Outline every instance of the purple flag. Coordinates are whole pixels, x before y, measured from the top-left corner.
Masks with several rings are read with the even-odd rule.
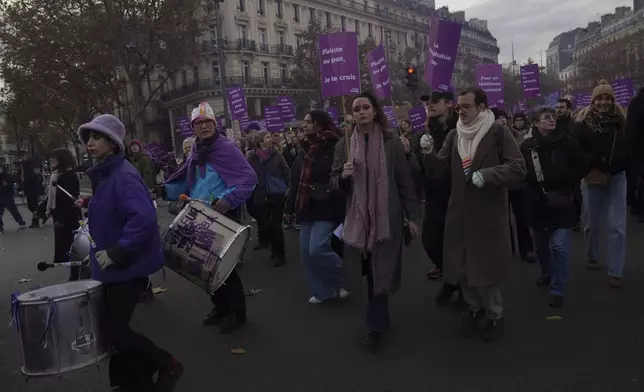
[[[322,94],[322,98],[327,98],[360,93],[360,78],[357,32],[339,32],[320,36],[319,42],[320,60],[320,73]]]
[[[502,67],[500,64],[477,64],[475,72],[478,85],[487,94],[489,106],[492,108],[496,107],[500,109],[505,109],[504,100],[504,89]]]
[[[295,121],[296,117],[295,108],[292,96],[278,96],[276,99],[276,103],[280,108],[283,122],[288,122]]]
[[[270,132],[280,132],[284,129],[284,124],[282,119],[282,115],[280,106],[274,105],[276,106],[264,106],[264,116],[266,123],[266,130]]]
[[[630,101],[633,97],[633,84],[632,79],[628,78],[620,79],[612,81],[612,87],[614,91],[615,97],[615,102],[619,105],[623,107],[628,107]]]
[[[192,136],[193,136],[193,130],[191,124],[190,117],[186,116],[182,116],[178,118],[178,130],[181,136],[187,137]]]
[[[399,125],[397,121],[396,116],[394,110],[392,106],[383,106],[382,108],[387,118],[387,119],[392,126],[398,127]]]
[[[231,114],[231,118],[234,120],[242,120],[246,116],[247,118],[247,108],[246,104],[244,91],[242,86],[234,86],[227,89],[227,93],[228,103]]]
[[[531,99],[540,96],[540,85],[539,64],[529,64],[520,67],[520,72],[523,89],[523,93],[524,99]]]
[[[391,88],[389,71],[384,49],[381,42],[376,48],[369,52],[366,55],[373,91],[377,99],[381,100],[391,96]]]
[[[416,107],[409,110],[408,115],[410,123],[412,129],[412,133],[416,133],[424,131],[425,127],[425,123],[427,118],[427,113],[425,107]]]
[[[327,112],[331,118],[333,122],[336,127],[339,126],[338,119],[338,112],[337,108],[333,107],[330,107],[326,109]]]
[[[429,35],[429,49],[426,61],[424,77],[428,85],[434,89],[442,91],[448,91],[451,81],[461,33],[461,23],[454,22],[434,17],[432,19]]]

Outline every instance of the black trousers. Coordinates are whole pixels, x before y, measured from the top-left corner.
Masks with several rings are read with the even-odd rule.
[[[371,254],[364,254],[362,257],[362,267],[363,275],[366,275],[368,290],[368,303],[366,321],[367,328],[372,331],[385,331],[389,329],[390,319],[388,305],[389,296],[386,294],[375,294],[375,283],[373,273]]]
[[[523,189],[509,191],[508,194],[510,205],[515,218],[517,232],[519,251],[520,255],[524,255],[534,251],[534,247],[530,231],[528,218],[529,210],[528,200],[524,189]],[[512,228],[511,222],[509,222],[510,226],[511,241],[513,254],[515,250],[514,234]]]
[[[270,245],[272,254],[278,256],[285,256],[285,248],[284,235],[282,223],[283,221],[284,199],[277,200],[254,206],[255,210],[255,218],[257,221],[260,242]]]
[[[225,282],[215,293],[211,294],[211,300],[218,312],[223,316],[227,316],[232,315],[238,318],[245,319],[246,307],[245,295],[243,285],[240,277],[235,268]]]
[[[643,175],[644,177],[643,163],[637,161],[633,161],[626,170],[627,180],[627,201],[633,214],[640,216],[644,215],[644,186]]]
[[[423,222],[422,235],[421,241],[428,256],[435,265],[437,269],[443,270],[443,249],[444,235],[445,221],[438,219],[430,219],[426,216]]]
[[[105,324],[105,330],[109,344],[114,348],[115,354],[110,361],[110,382],[112,387],[120,386],[126,391],[139,391],[143,392],[152,391],[152,375],[157,371],[170,371],[174,365],[174,360],[172,355],[156,346],[153,342],[146,337],[132,330],[129,324],[135,308],[146,288],[148,279],[146,277],[120,283],[104,284],[106,297]]]

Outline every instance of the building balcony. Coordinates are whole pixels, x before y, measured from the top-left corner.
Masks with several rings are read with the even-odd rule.
[[[231,76],[226,79],[228,86],[239,85],[243,85],[243,87],[260,88],[285,89],[297,89],[297,86],[288,78],[270,78],[251,76]],[[161,94],[161,101],[166,102],[181,98],[195,93],[208,91],[221,90],[221,81],[218,77],[214,79],[202,79],[168,91]]]
[[[221,82],[219,78],[213,79],[201,79],[177,88],[168,91],[161,94],[161,101],[169,101],[188,95],[198,92],[203,91],[208,91],[220,88],[221,86]]]
[[[259,52],[266,53],[270,53],[270,45],[266,43],[261,43],[257,46],[259,47]]]
[[[228,85],[243,85],[243,87],[262,88],[297,88],[293,84],[291,80],[287,78],[279,78],[251,76],[232,76],[227,78]]]
[[[257,51],[257,48],[256,41],[247,39],[238,39],[236,42],[236,46],[238,50],[245,51]]]
[[[273,53],[280,55],[291,56],[294,54],[293,46],[284,44],[278,44],[273,46]]]
[[[214,39],[210,41],[203,41],[201,49],[203,53],[209,54],[210,53],[219,53],[220,50],[226,50],[230,48],[227,41],[222,39],[216,40],[218,39]]]

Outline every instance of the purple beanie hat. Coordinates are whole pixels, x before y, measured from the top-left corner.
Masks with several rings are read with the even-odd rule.
[[[122,122],[114,116],[110,114],[103,114],[96,117],[91,121],[80,126],[78,132],[79,137],[85,145],[89,140],[90,132],[96,132],[101,134],[108,138],[118,146],[120,152],[124,152],[125,148],[123,143],[123,139],[125,135],[125,128]]]

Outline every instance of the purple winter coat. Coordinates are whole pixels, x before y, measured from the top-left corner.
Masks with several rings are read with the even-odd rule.
[[[164,259],[156,211],[149,191],[137,170],[122,155],[110,156],[104,163],[97,165],[86,171],[92,183],[93,195],[88,207],[89,230],[97,246],[90,254],[92,278],[103,283],[117,283],[145,277],[159,270],[163,265]],[[115,264],[102,271],[95,258],[95,252],[104,249]]]

